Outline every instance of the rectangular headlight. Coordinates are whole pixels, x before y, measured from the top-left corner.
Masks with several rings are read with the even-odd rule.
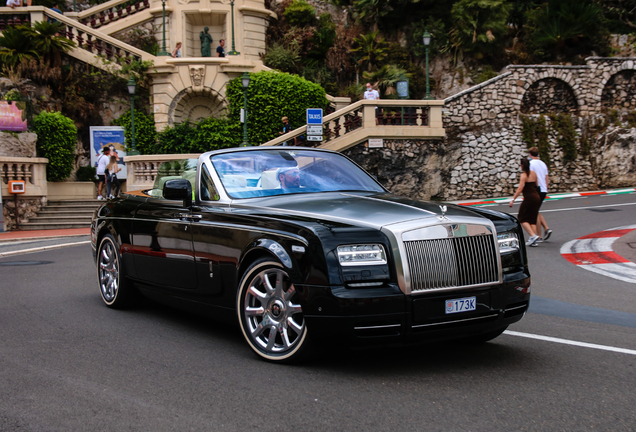
[[[387,263],[385,250],[381,244],[357,244],[355,245],[348,245],[338,246],[337,251],[340,264],[344,266],[363,265],[378,265]]]
[[[507,233],[498,234],[498,240],[499,252],[503,254],[503,253],[507,253],[514,252],[519,250],[519,241],[517,235],[514,233],[509,232]]]

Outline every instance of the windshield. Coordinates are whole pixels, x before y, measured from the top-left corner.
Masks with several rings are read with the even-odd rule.
[[[359,191],[384,192],[384,189],[367,174],[349,160],[339,154],[307,150],[277,150],[268,150],[218,154],[211,157],[211,161],[220,178],[229,196],[233,198],[248,198],[287,194],[342,191]]]

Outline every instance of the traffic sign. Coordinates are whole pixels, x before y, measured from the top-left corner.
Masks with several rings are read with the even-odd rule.
[[[316,109],[308,108],[306,112],[307,114],[307,125],[322,125],[322,120],[323,114],[322,109]]]
[[[310,135],[322,135],[323,133],[323,126],[321,125],[308,125],[307,128],[307,134]]]
[[[323,141],[323,136],[312,135],[308,135],[307,137],[307,141]]]

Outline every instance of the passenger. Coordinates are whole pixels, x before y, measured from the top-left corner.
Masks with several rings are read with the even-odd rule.
[[[298,189],[301,187],[300,182],[300,173],[297,167],[286,167],[284,168],[280,168],[277,172],[277,176],[280,183],[282,189]]]

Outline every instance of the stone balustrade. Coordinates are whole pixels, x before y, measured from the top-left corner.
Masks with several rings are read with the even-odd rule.
[[[46,165],[48,164],[48,158],[37,158],[15,157],[0,156],[0,184],[3,198],[11,196],[8,190],[8,182],[11,180],[24,180],[26,184],[25,194],[21,194],[22,197],[47,197]]]
[[[270,146],[281,145],[286,142],[291,145],[299,145],[324,148],[338,151],[342,151],[371,138],[439,138],[443,138],[445,134],[442,122],[442,113],[443,101],[425,100],[361,100],[324,117],[323,122],[323,141],[307,141],[306,126],[300,127],[286,134],[261,145]]]
[[[154,183],[160,164],[163,162],[174,160],[191,159],[197,159],[201,154],[164,154],[160,155],[148,155],[126,156],[125,161],[127,168],[127,172],[126,191],[130,191],[151,189]]]

